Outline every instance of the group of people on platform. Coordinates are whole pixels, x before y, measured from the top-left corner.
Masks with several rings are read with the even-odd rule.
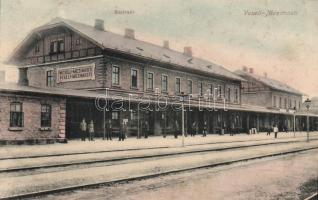
[[[90,141],[94,141],[95,132],[94,127],[94,121],[92,120],[91,119],[89,123],[87,123],[84,117],[80,123],[81,139],[82,141],[86,141],[86,137]],[[128,130],[128,122],[124,121],[123,122],[121,127],[120,125],[120,129],[118,132],[118,140],[121,141],[125,141]],[[142,136],[144,136],[144,138],[148,138],[148,137],[150,133],[150,129],[149,125],[147,121],[145,121],[141,126],[142,132]],[[200,125],[196,122],[193,122],[191,128],[190,126],[190,130],[186,131],[189,132],[191,137],[195,137],[194,136],[199,134],[199,129],[198,125]],[[105,134],[107,140],[112,140],[112,131],[113,133],[111,120],[110,119],[107,126],[106,134],[106,136]],[[274,131],[275,138],[277,138],[279,130],[277,125],[275,125],[271,128],[267,128],[267,134],[265,135],[270,135],[272,131],[273,133]],[[178,135],[182,135],[178,121],[176,121],[174,125],[175,126],[175,130],[179,130],[179,131],[174,131],[174,137],[178,139]],[[203,123],[202,132],[202,137],[206,137],[208,132],[208,125],[206,121]],[[256,128],[250,128],[248,134],[256,134],[257,132]],[[231,134],[229,135],[232,136],[237,133],[236,132],[234,127],[231,127],[231,131],[227,131]],[[225,127],[220,130],[220,134],[223,135],[225,132],[226,128]],[[166,138],[166,131],[163,131],[163,137]],[[287,128],[282,129],[286,132],[287,132]],[[185,136],[189,135],[186,132]]]

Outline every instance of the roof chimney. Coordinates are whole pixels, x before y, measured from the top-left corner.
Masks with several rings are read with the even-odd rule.
[[[267,78],[267,74],[268,73],[264,72],[264,77]]]
[[[247,72],[248,70],[249,69],[245,66],[242,67],[242,68],[244,72]]]
[[[169,41],[168,40],[164,40],[163,43],[163,47],[169,49]]]
[[[95,26],[94,24],[95,29],[97,29],[102,31],[106,30],[104,28],[104,20],[100,19],[95,19]]]
[[[254,72],[253,68],[249,68],[249,73],[253,74]]]
[[[192,57],[192,48],[189,46],[185,47],[184,48],[184,55]]]
[[[132,39],[135,39],[135,36],[134,29],[132,29],[126,28],[125,31],[125,37]]]
[[[4,83],[5,81],[5,71],[0,71],[0,83]]]

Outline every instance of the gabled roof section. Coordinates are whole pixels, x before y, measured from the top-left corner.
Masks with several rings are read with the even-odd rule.
[[[187,56],[182,53],[153,44],[135,39],[128,38],[118,34],[107,31],[98,30],[91,26],[81,23],[61,18],[57,18],[44,25],[33,30],[19,46],[10,58],[8,62],[13,64],[13,58],[18,56],[18,52],[23,50],[28,42],[27,40],[34,34],[39,31],[59,26],[64,26],[76,32],[87,39],[91,41],[103,49],[108,49],[136,56],[161,62],[201,71],[207,73],[233,80],[244,81],[241,77],[226,69],[222,66],[199,58],[191,57]]]
[[[269,87],[276,90],[282,91],[299,95],[304,95],[303,93],[293,88],[286,84],[281,82],[267,77],[261,76],[241,70],[236,70],[234,73],[243,77],[249,77],[264,84]]]

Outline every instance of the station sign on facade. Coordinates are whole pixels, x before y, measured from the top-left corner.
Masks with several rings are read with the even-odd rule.
[[[66,67],[57,69],[57,83],[69,82],[74,81],[93,80],[95,79],[95,63],[90,64],[72,67]]]

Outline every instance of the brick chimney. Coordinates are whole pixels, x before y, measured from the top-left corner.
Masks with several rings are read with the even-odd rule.
[[[185,47],[184,48],[184,55],[191,57],[192,57],[192,48],[189,46]]]
[[[169,41],[168,40],[164,40],[163,43],[163,47],[167,49],[169,49]]]
[[[29,84],[28,78],[27,75],[27,68],[19,68],[19,78],[18,83],[19,85],[28,86]]]
[[[125,37],[132,39],[135,39],[135,34],[134,29],[132,29],[126,28],[125,31]]]
[[[248,68],[245,66],[243,66],[242,69],[244,72],[248,72]]]
[[[95,19],[95,26],[94,24],[95,29],[103,31],[105,30],[104,27],[104,20],[100,19]]]
[[[254,73],[254,69],[253,68],[249,68],[249,73],[253,74]]]
[[[5,71],[0,71],[0,83],[4,83],[5,81]]]

